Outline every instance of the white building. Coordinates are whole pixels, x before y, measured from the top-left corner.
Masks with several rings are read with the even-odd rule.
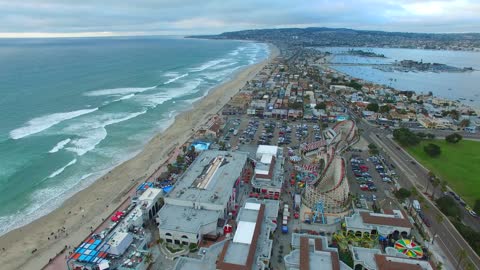
[[[177,181],[175,188],[163,198],[165,204],[159,212],[157,219],[161,239],[178,244],[198,243],[204,237],[216,237],[222,233],[223,224],[236,212],[240,180],[245,171],[247,157],[246,153],[208,150],[201,153],[185,172]]]
[[[284,179],[283,172],[284,159],[283,154],[283,148],[277,146],[265,145],[259,145],[256,154],[256,161],[254,175],[252,181],[252,192],[266,196],[269,198],[273,198],[277,199],[279,198]]]
[[[376,213],[368,211],[358,210],[351,216],[345,218],[346,228],[348,232],[361,236],[365,234],[371,235],[372,234],[376,234],[384,236],[394,233],[405,235],[410,235],[413,226],[406,213],[402,210],[396,210],[386,209],[381,213]]]

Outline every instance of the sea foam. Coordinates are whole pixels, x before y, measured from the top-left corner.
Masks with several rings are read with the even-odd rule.
[[[177,76],[165,82],[164,81],[164,85],[166,85],[176,81],[189,75],[188,73],[184,73],[184,74]]]
[[[43,131],[66,120],[72,119],[82,115],[89,114],[99,109],[95,108],[93,109],[86,109],[69,112],[51,114],[31,119],[23,127],[15,129],[10,132],[10,137],[13,139],[20,139]]]
[[[64,148],[71,140],[72,139],[68,138],[66,139],[61,141],[56,144],[49,152],[50,153],[55,153]]]
[[[97,145],[107,137],[107,131],[105,127],[125,121],[146,113],[147,111],[145,110],[140,112],[130,113],[105,114],[92,119],[87,119],[88,121],[73,124],[64,130],[65,133],[72,134],[80,137],[72,140],[69,147],[65,148],[67,150],[75,153],[79,156],[82,156],[88,152],[93,150]]]
[[[189,71],[195,72],[199,72],[212,67],[221,63],[227,60],[228,59],[221,58],[223,59],[212,60],[205,63],[197,67],[189,69],[191,70]]]
[[[74,159],[67,164],[61,168],[55,171],[47,177],[49,178],[53,178],[60,174],[68,167],[76,163],[77,161],[77,159]]]
[[[153,89],[157,86],[152,86],[154,87],[134,88],[118,88],[108,89],[96,90],[84,93],[85,96],[108,96],[119,95],[134,94],[143,92],[149,90]]]

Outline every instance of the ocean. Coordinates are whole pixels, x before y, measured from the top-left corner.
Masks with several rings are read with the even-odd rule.
[[[389,48],[356,48],[334,47],[317,48],[322,51],[328,51],[334,54],[332,63],[386,64],[404,60],[412,60],[432,63],[434,62],[462,68],[465,67],[474,67],[474,72],[454,73],[412,72],[387,72],[376,69],[371,66],[358,66],[338,65],[332,66],[332,68],[348,75],[376,83],[393,87],[400,90],[411,90],[421,93],[427,93],[431,91],[434,95],[454,100],[461,99],[462,103],[472,106],[476,108],[480,108],[480,52],[460,51],[430,50]],[[384,54],[386,58],[379,58],[365,57],[343,54],[349,49],[357,49],[374,52],[380,54]]]
[[[42,39],[5,39],[0,41],[0,235],[26,224],[58,207],[64,200],[93,182],[110,169],[138,153],[149,139],[172,124],[177,114],[190,108],[193,102],[205,96],[210,89],[232,77],[239,69],[266,59],[269,54],[268,45],[251,42],[200,40],[177,37],[114,37],[108,38]]]

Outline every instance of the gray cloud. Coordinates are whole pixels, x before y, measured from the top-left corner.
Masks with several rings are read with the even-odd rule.
[[[264,28],[298,26],[319,26],[398,31],[429,32],[456,32],[479,31],[480,19],[476,17],[480,12],[480,3],[475,0],[385,0],[316,0],[312,1],[268,0],[263,1],[253,0],[236,1],[220,0],[206,0],[202,1],[184,0],[169,1],[161,0],[105,0],[101,1],[87,0],[32,0],[12,1],[0,0],[0,33],[56,33],[111,32],[115,33],[170,34],[214,33],[252,28]]]

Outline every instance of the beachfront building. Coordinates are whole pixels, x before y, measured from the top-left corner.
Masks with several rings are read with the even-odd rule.
[[[86,239],[76,248],[67,261],[67,268],[70,269],[92,270],[97,269],[118,269],[122,270],[126,269],[145,270],[158,254],[149,248],[152,238],[150,233],[144,229],[145,206],[142,202],[148,203],[154,197],[155,189],[152,188],[152,192],[147,199],[138,203],[132,203],[126,210],[116,212],[112,217],[108,226],[100,232],[92,234]]]
[[[146,221],[154,219],[161,207],[161,203],[160,200],[164,193],[162,189],[153,187],[153,183],[149,182],[142,183],[137,189],[137,196],[132,198],[132,202],[133,202],[139,205],[143,215],[143,220]]]
[[[352,270],[349,266],[339,260],[338,250],[335,248],[328,247],[328,240],[325,236],[294,233],[292,235],[291,245],[293,250],[288,254],[284,256],[285,268],[288,270],[308,270],[312,269],[319,270]]]
[[[283,148],[277,146],[267,145],[259,145],[256,152],[255,161],[255,168],[253,178],[251,183],[252,185],[252,191],[250,196],[260,197],[278,200],[280,195],[284,180],[283,169],[284,165]]]
[[[351,216],[345,218],[345,225],[348,232],[358,236],[371,235],[380,235],[386,237],[392,234],[401,235],[405,237],[411,234],[411,230],[413,226],[406,213],[402,210],[384,209],[382,213],[376,213],[364,210],[358,210]]]
[[[353,256],[354,266],[354,270],[401,270],[405,269],[420,270],[433,270],[437,269],[431,261],[409,258],[391,247],[387,247],[386,250],[387,254],[383,254],[379,249],[374,249],[350,246],[350,249]]]
[[[235,229],[232,236],[207,248],[199,250],[200,259],[184,257],[179,258],[174,266],[174,270],[188,270],[193,269],[216,270],[225,270],[236,269],[241,270],[260,269],[269,269],[270,259],[273,241],[269,235],[275,230],[277,225],[273,221],[277,219],[279,207],[279,201],[271,200],[259,200],[250,198],[240,210],[235,223]]]
[[[182,244],[198,244],[201,239],[208,238],[216,239],[222,233],[222,229],[228,220],[237,214],[240,183],[247,171],[247,153],[236,152],[208,150],[202,152],[189,167],[179,178],[173,190],[164,197],[164,205],[158,214],[157,221],[161,239],[169,243]]]

